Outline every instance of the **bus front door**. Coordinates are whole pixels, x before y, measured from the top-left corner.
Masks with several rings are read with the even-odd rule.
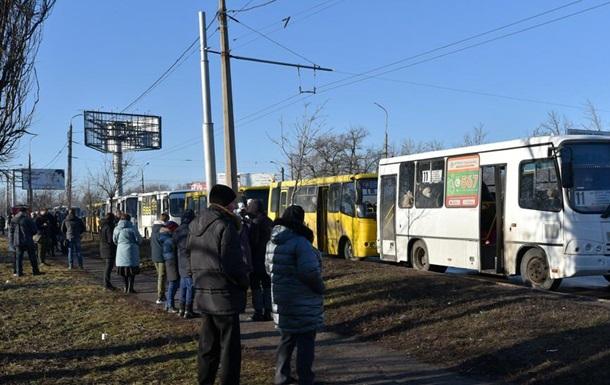
[[[380,222],[381,258],[382,260],[396,261],[396,218],[397,179],[396,175],[381,176],[380,185],[380,216],[381,224]]]
[[[489,273],[504,273],[504,212],[506,169],[506,164],[499,165],[487,165],[481,167],[482,183],[480,210],[480,251],[481,261],[480,270]]]

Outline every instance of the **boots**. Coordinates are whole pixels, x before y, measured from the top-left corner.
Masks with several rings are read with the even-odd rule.
[[[126,276],[122,277],[124,278],[124,293],[128,293],[129,287],[129,278]]]
[[[186,305],[186,310],[183,316],[185,319],[189,319],[194,318],[198,316],[198,314],[193,311],[193,304],[191,303]]]
[[[181,302],[179,306],[179,314],[178,312],[179,317],[185,317],[185,304]]]
[[[265,309],[265,310],[263,314],[263,321],[272,321],[273,319],[271,310]]]
[[[135,276],[134,275],[130,275],[128,278],[128,288],[127,292],[130,293],[136,293],[135,288],[134,290],[134,286]]]

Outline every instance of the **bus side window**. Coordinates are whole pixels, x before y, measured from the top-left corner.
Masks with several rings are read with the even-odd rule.
[[[355,202],[356,198],[354,182],[342,183],[341,206],[340,208],[342,213],[353,217],[355,214]]]
[[[562,204],[559,192],[560,188],[557,176],[555,163],[553,159],[540,159],[538,160],[523,162],[520,165],[519,182],[519,204],[522,208],[545,211],[561,211]]]
[[[339,212],[340,208],[341,200],[341,186],[338,182],[330,185],[329,189],[328,198],[328,212],[334,213]]]
[[[280,200],[279,202],[280,196],[280,188],[276,187],[272,189],[271,194],[271,207],[270,211],[276,214],[279,210]]]
[[[415,195],[415,206],[419,208],[439,208],[443,206],[444,194],[443,196],[444,188],[444,159],[436,159],[438,160],[419,161],[417,165],[417,187]]]
[[[399,207],[404,208],[412,208],[414,201],[414,185],[415,167],[414,162],[404,162],[400,164],[399,175]]]

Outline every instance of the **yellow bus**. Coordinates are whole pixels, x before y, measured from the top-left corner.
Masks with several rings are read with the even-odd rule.
[[[106,202],[96,202],[87,207],[87,214],[85,219],[87,231],[93,233],[99,233],[101,220],[106,214]]]
[[[262,203],[262,208],[267,208],[269,199],[269,184],[264,186],[244,186],[239,188],[238,199],[246,205],[249,199],[259,199]]]
[[[331,176],[299,181],[297,185],[296,181],[275,182],[271,184],[268,212],[271,219],[275,219],[281,216],[285,209],[293,203],[302,207],[305,212],[305,221],[307,225],[315,234],[314,244],[320,251],[333,255],[339,255],[347,259],[358,259],[371,256],[377,256],[376,243],[377,176],[373,174],[355,174],[351,175]]]
[[[185,193],[185,209],[190,209],[194,211],[197,216],[201,209],[207,208],[207,195],[205,191],[189,191]]]

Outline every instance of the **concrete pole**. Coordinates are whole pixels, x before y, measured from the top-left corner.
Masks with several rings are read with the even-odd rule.
[[[113,166],[115,177],[115,182],[117,189],[117,196],[122,198],[123,194],[123,160],[122,143],[117,141],[117,151],[113,153]]]
[[[233,113],[232,92],[230,62],[230,56],[226,11],[225,0],[219,0],[219,8],[218,17],[220,28],[221,67],[223,98],[224,130],[224,146],[226,169],[226,183],[236,192],[238,188],[237,179],[237,169],[235,147],[234,120]]]
[[[16,179],[15,170],[12,170],[12,195],[11,202],[12,202],[11,206],[14,207],[16,203]]]
[[[207,37],[205,13],[200,11],[199,14],[200,40],[201,72],[202,93],[203,115],[203,135],[205,171],[205,177],[208,195],[212,186],[216,184],[216,171],[215,158],[214,135],[211,111],[211,100],[209,74],[209,63],[207,53]]]
[[[73,139],[72,141],[73,130],[72,121],[73,117],[70,122],[67,138],[68,144],[67,174],[66,189],[67,201],[67,205],[68,209],[72,209],[72,149]]]
[[[385,126],[384,145],[384,158],[388,158],[388,111],[383,106],[376,102],[373,103],[376,105],[384,111],[385,115]]]
[[[28,175],[27,204],[29,208],[33,211],[32,203],[33,203],[32,179],[32,174],[31,155],[31,151],[30,149],[28,160]]]

